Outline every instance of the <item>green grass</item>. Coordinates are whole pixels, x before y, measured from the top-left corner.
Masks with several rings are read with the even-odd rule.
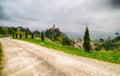
[[[81,56],[85,57],[92,58],[99,60],[110,62],[118,64],[120,64],[120,52],[108,51],[96,51],[92,50],[89,52],[85,52],[83,49],[75,48],[71,46],[65,46],[55,43],[51,41],[45,40],[44,42],[38,39],[20,39],[18,40],[22,40],[30,42],[44,46],[50,48],[56,49],[60,51],[74,55]]]
[[[0,34],[0,38],[7,37],[11,37],[11,35],[10,34],[6,35]]]
[[[2,47],[0,43],[0,76],[1,76],[2,64],[2,58],[3,56]]]
[[[0,38],[2,38],[2,35],[0,33]]]

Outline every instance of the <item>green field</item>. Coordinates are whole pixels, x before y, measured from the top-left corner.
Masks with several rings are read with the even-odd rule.
[[[44,42],[39,39],[20,39],[18,40],[22,40],[30,42],[44,46],[50,48],[56,49],[60,51],[74,55],[81,56],[85,57],[92,58],[99,60],[110,62],[118,64],[120,64],[120,52],[108,51],[96,51],[92,50],[89,52],[85,52],[83,49],[75,48],[71,46],[64,46],[60,44],[58,44],[48,40],[45,40]]]

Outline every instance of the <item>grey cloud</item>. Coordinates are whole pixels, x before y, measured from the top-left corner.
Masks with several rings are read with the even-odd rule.
[[[111,0],[111,5],[115,8],[120,8],[120,0]]]
[[[2,0],[1,5],[2,3],[0,10],[0,18],[1,16],[0,22],[2,24],[24,25],[29,26],[32,28],[37,29],[37,28],[42,29],[42,27],[46,28],[51,27],[52,24],[56,24],[60,29],[64,31],[68,31],[79,32],[80,30],[84,30],[84,28],[86,25],[90,27],[91,30],[96,31],[111,31],[120,30],[120,20],[120,9],[118,9],[118,7],[112,5],[117,3],[117,6],[119,5],[119,2],[115,2],[118,0],[113,0],[114,1],[113,3],[112,0],[54,0],[50,1],[52,0]],[[1,19],[6,18],[7,15],[9,20],[6,19],[2,20]],[[113,9],[113,7],[115,8],[117,9]]]
[[[1,5],[0,6],[0,20],[8,19],[7,18],[7,17]]]

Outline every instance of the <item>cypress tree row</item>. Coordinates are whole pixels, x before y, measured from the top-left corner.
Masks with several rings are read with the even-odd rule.
[[[44,41],[44,32],[42,30],[41,35],[41,40]]]
[[[87,26],[86,29],[84,36],[84,43],[83,44],[84,50],[88,51],[92,50],[91,49],[90,41],[89,30]]]

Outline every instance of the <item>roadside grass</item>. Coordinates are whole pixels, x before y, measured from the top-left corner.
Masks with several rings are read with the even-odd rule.
[[[6,35],[0,34],[0,38],[9,37],[11,37],[11,35],[9,34]]]
[[[2,38],[2,35],[0,33],[0,38]]]
[[[92,50],[89,52],[84,51],[84,50],[79,48],[75,48],[71,46],[64,46],[62,45],[48,40],[42,41],[39,39],[19,39],[17,40],[21,40],[25,41],[30,42],[41,45],[46,47],[55,49],[60,51],[74,55],[81,56],[85,57],[92,58],[99,60],[105,61],[113,63],[120,64],[120,52],[112,51],[101,51],[103,50],[99,51],[96,51]]]
[[[1,76],[1,71],[3,66],[2,65],[2,61],[3,55],[1,43],[0,44],[0,76]]]

